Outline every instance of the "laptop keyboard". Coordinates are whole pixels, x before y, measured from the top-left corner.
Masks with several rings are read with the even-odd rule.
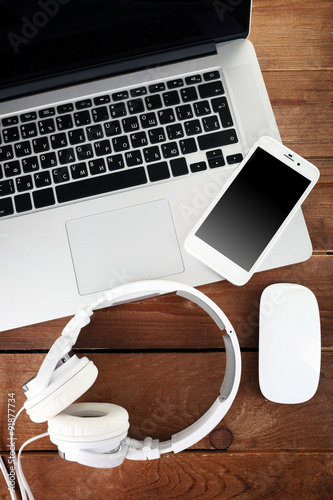
[[[0,217],[22,214],[96,196],[165,181],[240,162],[242,158],[240,151],[229,155],[226,146],[238,143],[238,138],[220,74],[217,69],[209,72],[199,73],[86,98],[2,118],[1,125],[0,160]],[[201,160],[197,161],[199,151]]]

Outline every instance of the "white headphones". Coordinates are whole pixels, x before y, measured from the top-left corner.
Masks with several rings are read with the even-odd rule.
[[[43,422],[48,420],[48,431],[50,440],[58,446],[60,457],[92,467],[109,468],[119,466],[125,459],[142,460],[159,458],[162,453],[179,452],[193,445],[209,433],[223,418],[231,406],[239,387],[241,372],[241,355],[236,335],[230,322],[218,306],[203,294],[194,288],[170,281],[155,280],[138,282],[122,285],[106,292],[92,304],[75,315],[66,326],[47,354],[36,376],[23,387],[27,398],[24,407],[33,422]],[[90,318],[96,308],[110,306],[172,292],[193,301],[209,314],[221,330],[227,330],[223,337],[227,356],[225,376],[217,399],[203,416],[187,428],[173,435],[169,441],[161,442],[148,437],[141,441],[126,437],[129,425],[127,410],[119,406],[107,403],[72,403],[89,389],[95,381],[98,371],[95,365],[86,357],[69,356],[69,352],[75,344],[81,329],[90,322]]]

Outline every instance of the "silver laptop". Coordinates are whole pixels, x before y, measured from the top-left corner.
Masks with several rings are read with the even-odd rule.
[[[104,290],[133,280],[165,278],[196,286],[220,280],[219,276],[185,252],[184,241],[188,233],[254,142],[264,134],[279,139],[279,134],[253,47],[248,39],[252,1],[157,1],[47,0],[14,2],[3,0],[0,4],[0,100],[0,331],[74,314],[83,305]],[[303,216],[300,210],[265,262],[262,270],[302,261],[311,255],[312,248]]]

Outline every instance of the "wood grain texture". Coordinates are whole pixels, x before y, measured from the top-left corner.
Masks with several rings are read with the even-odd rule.
[[[30,484],[36,499],[59,500],[103,500],[107,499],[118,500],[143,500],[150,499],[159,500],[180,499],[184,500],[205,499],[228,500],[239,498],[243,500],[250,500],[267,498],[277,500],[293,500],[303,498],[307,500],[331,500],[333,489],[331,454],[318,452],[308,453],[281,452],[277,453],[237,453],[220,452],[200,453],[192,452],[166,456],[157,461],[147,462],[135,462],[127,461],[119,468],[106,470],[90,469],[74,463],[68,463],[53,454],[25,454],[23,461],[23,470]],[[11,500],[4,489],[0,495],[1,500]]]

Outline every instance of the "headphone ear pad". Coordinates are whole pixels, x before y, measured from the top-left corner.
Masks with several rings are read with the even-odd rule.
[[[97,377],[98,371],[96,366],[86,358],[82,358],[80,360],[86,359],[88,362],[76,373],[67,380],[58,388],[35,405],[28,409],[27,412],[33,422],[39,423],[47,421],[62,411],[87,391],[93,384]]]
[[[87,443],[99,441],[108,440],[119,437],[123,438],[127,433],[129,426],[129,416],[127,411],[123,407],[110,403],[85,402],[72,404],[59,414],[48,421],[48,431],[52,442],[59,445],[59,441],[70,443],[74,446],[77,442],[79,447],[83,443]]]

